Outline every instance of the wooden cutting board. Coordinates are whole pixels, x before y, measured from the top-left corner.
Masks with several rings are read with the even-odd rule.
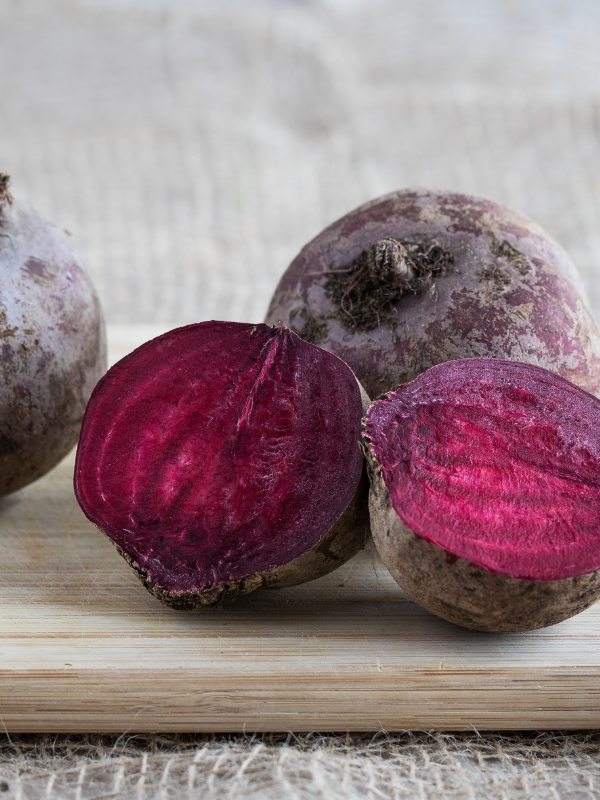
[[[253,594],[224,609],[177,612],[164,607],[148,594],[109,541],[84,518],[75,501],[71,485],[73,462],[72,455],[43,480],[0,502],[0,725],[9,732],[238,731],[318,731],[424,729],[518,729],[587,728],[600,726],[600,605],[552,628],[530,633],[495,635],[466,631],[436,618],[410,602],[385,571],[371,548],[330,576],[297,588]],[[134,342],[120,333],[113,352],[124,353]]]

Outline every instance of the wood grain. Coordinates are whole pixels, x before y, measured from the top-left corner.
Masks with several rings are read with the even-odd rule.
[[[75,501],[71,487],[72,455],[47,477],[0,502],[0,725],[10,732],[234,731],[426,729],[516,729],[587,728],[600,726],[600,606],[551,628],[524,634],[484,634],[466,631],[439,620],[408,601],[370,549],[328,577],[300,587],[251,595],[226,609],[179,612],[163,607],[147,593],[109,541],[84,518]]]

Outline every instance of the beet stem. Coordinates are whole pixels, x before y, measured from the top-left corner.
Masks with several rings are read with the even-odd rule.
[[[13,200],[12,196],[8,188],[10,184],[10,177],[6,174],[0,173],[0,211],[4,204],[12,204]]]

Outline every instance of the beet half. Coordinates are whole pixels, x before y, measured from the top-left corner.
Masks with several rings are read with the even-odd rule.
[[[76,459],[75,492],[84,513],[109,536],[152,594],[175,609],[217,604],[257,589],[290,586],[328,574],[362,549],[369,534],[368,485],[360,444],[362,415],[368,401],[351,370],[336,356],[303,341],[285,327],[212,321],[177,329],[145,344],[114,366],[97,385],[86,412]]]
[[[520,213],[484,199],[455,193],[405,190],[393,193],[363,205],[330,226],[305,247],[284,274],[274,294],[266,319],[269,324],[285,323],[304,338],[338,355],[349,365],[372,398],[412,379],[432,366],[450,360],[479,357],[514,359],[545,367],[597,395],[600,390],[600,334],[580,295],[581,287],[577,273],[563,250],[537,225]]]
[[[600,597],[600,401],[577,386],[542,368],[507,360],[469,359],[441,364],[373,403],[364,422],[364,440],[372,482],[370,505],[373,538],[385,564],[402,588],[418,603],[447,620],[466,627],[486,631],[521,631],[552,625],[588,607]]]
[[[88,277],[77,263],[67,236],[42,218],[36,211],[25,208],[10,196],[7,175],[0,175],[0,367],[2,378],[0,390],[0,496],[17,490],[43,475],[60,461],[76,444],[86,404],[94,386],[106,369],[106,345],[103,319],[98,299]]]

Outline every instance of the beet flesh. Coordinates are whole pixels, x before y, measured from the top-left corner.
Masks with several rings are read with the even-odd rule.
[[[566,254],[545,231],[522,214],[485,199],[449,192],[402,190],[363,205],[328,227],[303,249],[284,274],[274,294],[266,319],[269,324],[284,323],[304,338],[338,355],[350,366],[370,396],[376,396],[412,379],[437,363],[464,358],[485,357],[522,361],[546,368],[598,395],[600,388],[600,334],[582,299],[580,279]]]
[[[304,341],[286,328],[225,322],[207,322],[177,329],[145,344],[114,366],[97,385],[86,411],[76,460],[75,491],[84,513],[116,544],[152,593],[168,605],[180,608],[219,604],[224,600],[256,589],[291,585],[323,575],[340,565],[363,547],[369,530],[367,500],[368,487],[359,444],[364,403],[354,374],[340,359]]]
[[[440,364],[372,404],[365,419],[364,436],[373,479],[370,501],[373,536],[382,558],[400,585],[419,603],[452,622],[483,630],[526,630],[553,624],[587,607],[600,597],[600,401],[575,385],[542,368],[508,360],[468,359]]]
[[[0,389],[0,496],[13,492],[40,477],[57,464],[76,444],[87,401],[95,385],[106,369],[106,344],[103,318],[98,299],[89,278],[78,264],[68,237],[34,211],[25,207],[9,195],[7,175],[0,175],[0,371],[2,378]]]

